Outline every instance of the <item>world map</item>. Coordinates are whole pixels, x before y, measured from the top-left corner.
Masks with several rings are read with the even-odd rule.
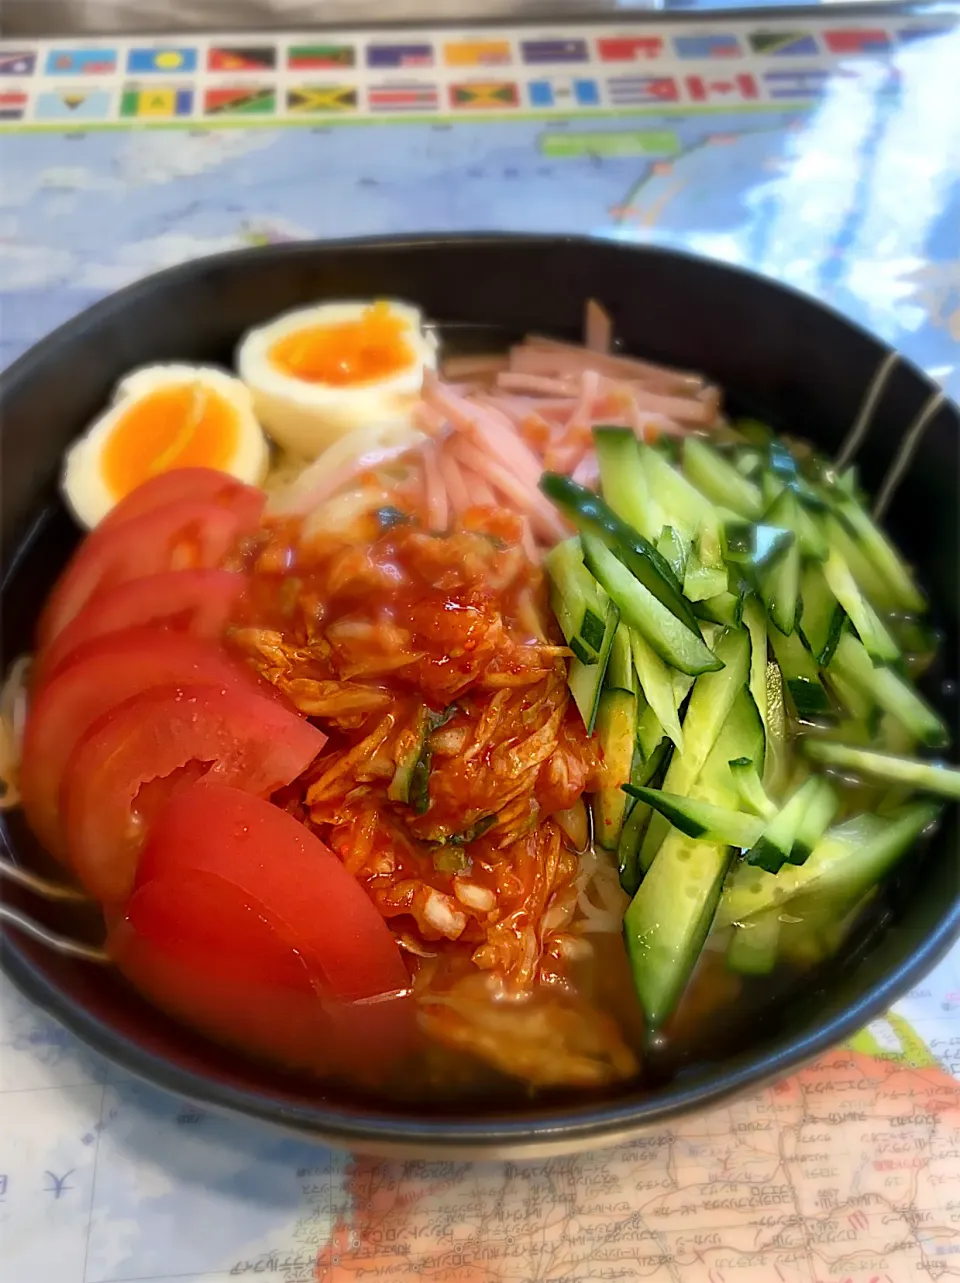
[[[788,1080],[615,1149],[542,1163],[388,1163],[344,1155],[253,1123],[205,1112],[110,1067],[0,981],[0,1260],[11,1283],[223,1283],[235,1277],[301,1283],[423,1279],[433,1283],[592,1283],[620,1279],[681,1283],[918,1283],[960,1276],[960,955],[954,952],[886,1017]],[[882,335],[957,396],[960,387],[960,57],[956,34],[860,66],[806,109],[645,110],[606,118],[393,121],[379,128],[326,124],[223,128],[6,130],[0,136],[0,361],[4,367],[50,330],[104,295],[165,266],[229,248],[311,237],[478,230],[573,232],[684,248],[761,271],[820,298]]]

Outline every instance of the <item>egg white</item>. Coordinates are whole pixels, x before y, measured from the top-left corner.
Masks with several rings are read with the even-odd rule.
[[[111,406],[87,428],[66,453],[61,480],[61,491],[67,504],[80,524],[92,529],[119,501],[103,477],[102,459],[104,448],[120,422],[139,400],[144,400],[159,389],[186,384],[198,385],[233,408],[238,431],[233,454],[222,470],[246,483],[259,485],[265,476],[269,460],[269,446],[256,417],[250,392],[240,380],[216,368],[183,364],[145,366],[126,376],[117,386]]]
[[[305,460],[314,460],[336,440],[358,428],[373,424],[413,426],[413,411],[420,393],[425,369],[437,368],[437,343],[433,334],[424,332],[422,313],[415,307],[393,300],[384,300],[392,315],[404,321],[404,338],[413,353],[412,363],[399,373],[355,387],[336,386],[302,380],[279,369],[270,358],[270,350],[281,339],[300,330],[358,320],[373,305],[371,300],[322,304],[293,311],[247,333],[238,348],[236,362],[238,373],[253,395],[255,410],[265,430],[283,449]]]

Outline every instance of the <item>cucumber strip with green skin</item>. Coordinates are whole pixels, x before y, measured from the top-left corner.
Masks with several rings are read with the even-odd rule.
[[[833,788],[826,779],[818,778],[807,783],[819,785],[805,807],[795,832],[794,842],[788,857],[790,863],[794,865],[802,865],[810,855],[816,844],[834,821],[839,805],[839,800]]]
[[[645,759],[649,759],[654,752],[664,739],[664,731],[654,709],[650,705],[641,713],[638,725],[637,738],[638,746]]]
[[[861,592],[847,564],[839,552],[832,548],[823,566],[823,574],[831,591],[847,615],[871,658],[877,663],[894,663],[901,658],[901,651],[896,642]]]
[[[792,488],[787,487],[781,490],[767,509],[762,518],[763,523],[791,531],[795,536],[799,547],[804,556],[822,560],[828,555],[829,547],[825,536],[816,522],[798,501]]]
[[[699,637],[696,621],[689,604],[683,597],[681,587],[671,568],[647,539],[615,514],[599,496],[564,476],[547,472],[540,479],[540,489],[572,522],[584,538],[588,536],[600,541],[617,556],[649,593],[668,611]],[[584,559],[590,569],[586,553]]]
[[[762,721],[748,686],[744,686],[737,695],[730,712],[694,787],[695,792],[705,788],[711,800],[732,810],[742,810],[735,777],[730,767],[731,761],[748,759],[759,772],[765,757],[765,733]]]
[[[741,922],[759,913],[789,903],[795,896],[816,893],[825,900],[853,900],[867,893],[895,864],[939,814],[940,808],[937,803],[913,802],[886,817],[861,815],[827,832],[802,866],[785,865],[775,876],[742,863],[725,887],[717,917],[717,928]]]
[[[863,551],[855,536],[835,512],[831,510],[822,519],[823,530],[830,546],[838,551],[848,565],[857,585],[874,608],[886,612],[898,609],[898,597]]]
[[[600,474],[601,490],[604,500],[618,517],[651,540],[656,537],[648,532],[650,500],[644,471],[640,462],[637,437],[631,429],[597,425],[592,431]]]
[[[801,604],[798,625],[801,638],[818,665],[828,662],[837,641],[844,616],[843,610],[825,579],[822,566],[812,563],[804,567],[801,574],[799,594]]]
[[[832,717],[834,713],[832,701],[821,680],[819,669],[795,632],[787,635],[775,627],[769,630],[769,638],[782,674],[785,691],[790,697],[798,716],[803,720],[813,720]]]
[[[899,552],[859,503],[847,495],[837,505],[840,516],[852,532],[864,554],[886,584],[888,590],[895,602],[895,608],[912,613],[924,613],[926,604]]]
[[[870,694],[865,692],[845,679],[834,665],[830,664],[826,667],[830,685],[843,707],[855,724],[859,724],[865,737],[864,742],[868,743],[872,737],[870,733],[870,721],[877,711],[877,706]]]
[[[584,532],[582,539],[587,567],[617,606],[626,622],[640,631],[665,662],[694,676],[719,668],[722,662],[709,650],[698,632],[693,632],[640,582],[599,538]]]
[[[720,636],[715,653],[724,666],[715,672],[704,673],[695,683],[683,723],[684,753],[673,755],[664,786],[668,791],[686,795],[697,779],[723,728],[741,688],[745,686],[749,670],[750,645],[748,634],[739,630],[731,630]],[[641,868],[648,869],[659,847],[669,828],[668,822],[660,816],[654,816],[648,828],[640,853]]]
[[[716,504],[721,504],[749,520],[758,521],[763,511],[763,501],[760,488],[737,471],[736,467],[710,446],[698,437],[690,436],[685,439],[683,449],[683,471],[692,484]]]
[[[679,751],[683,752],[683,737],[671,671],[638,630],[630,630],[632,656],[640,686],[649,705],[655,713],[663,732],[673,741]]]
[[[799,608],[800,566],[800,553],[794,537],[790,531],[790,542],[780,548],[776,556],[768,560],[755,570],[759,594],[770,618],[780,632],[788,635],[794,632]]]
[[[757,599],[751,595],[744,598],[741,612],[742,622],[748,633],[751,647],[750,660],[749,686],[766,732],[768,719],[767,710],[767,674],[768,652],[767,623],[763,608]]]
[[[739,627],[742,621],[743,594],[726,590],[712,597],[703,599],[695,604],[695,612],[699,619],[717,623],[726,627]]]
[[[771,974],[777,964],[781,927],[780,919],[776,911],[765,915],[760,915],[747,924],[735,926],[726,954],[727,965],[733,971],[746,976],[759,976]]]
[[[621,618],[616,629],[605,680],[606,687],[618,689],[636,694],[637,686],[631,643],[631,631]]]
[[[689,545],[685,543],[680,534],[671,526],[667,525],[661,530],[657,544],[657,550],[672,568],[678,580],[683,581]]]
[[[949,734],[945,725],[936,713],[908,683],[890,668],[875,666],[862,643],[848,632],[843,632],[827,672],[836,671],[842,678],[871,698],[872,702],[901,722],[921,742],[931,747],[941,747],[949,742]]]
[[[688,545],[694,539],[704,522],[717,521],[717,513],[713,504],[657,451],[650,446],[640,443],[639,455],[646,479],[648,493],[659,506],[664,516],[664,523],[673,527]]]
[[[608,601],[606,609],[604,638],[595,664],[587,665],[575,658],[570,663],[568,673],[568,686],[588,734],[593,734],[608,663],[619,621],[619,612],[614,602]]]
[[[628,784],[623,785],[624,791],[650,806],[669,821],[671,825],[688,836],[710,842],[718,842],[742,848],[753,845],[763,831],[764,821],[755,816],[687,796],[681,796],[660,790]]]
[[[746,863],[775,874],[789,861],[805,812],[813,803],[820,790],[821,782],[818,778],[807,779],[768,823],[762,828],[762,832],[745,856]]]
[[[960,801],[960,769],[941,763],[877,752],[849,745],[804,737],[801,741],[802,750],[814,761],[854,775],[906,785],[930,793]]]
[[[638,801],[628,801],[628,811],[622,828],[617,850],[618,868],[622,887],[631,897],[637,892],[642,876],[638,860],[639,847],[652,811],[650,807]],[[635,754],[630,783],[637,787],[649,784],[660,777],[666,768],[672,748],[670,742],[663,737],[645,758],[640,750]]]
[[[766,794],[755,762],[750,757],[742,757],[731,760],[728,764],[740,799],[745,809],[767,821],[773,818],[777,808]]]
[[[779,793],[786,769],[787,757],[787,724],[784,685],[781,671],[778,663],[771,661],[766,665],[766,685],[767,702],[766,725],[766,752],[763,765],[762,778],[765,789],[770,792]]]
[[[582,551],[579,539],[574,536],[551,549],[543,559],[551,584],[551,605],[567,644],[582,663],[595,663],[603,639],[605,607],[596,583],[583,564]]]
[[[730,847],[697,841],[673,830],[667,837],[626,912],[623,931],[635,989],[649,1030],[659,1029],[671,1015],[690,978],[712,924],[731,860]]]
[[[717,596],[728,589],[728,572],[724,562],[718,528],[704,524],[687,558],[683,584],[684,596],[694,602]]]
[[[596,724],[596,728],[603,751],[603,763],[600,775],[600,786],[594,797],[594,823],[596,840],[604,849],[617,850],[628,801],[621,787],[629,781],[637,732],[637,699],[635,694],[619,689],[607,689],[601,696]]]

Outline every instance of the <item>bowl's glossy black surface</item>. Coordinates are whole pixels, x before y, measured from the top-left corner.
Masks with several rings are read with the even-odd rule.
[[[481,237],[272,247],[211,258],[165,272],[111,297],[44,340],[9,371],[2,383],[3,659],[28,649],[35,612],[75,536],[55,497],[54,484],[64,447],[104,405],[116,380],[136,365],[165,359],[228,362],[242,331],[290,307],[321,299],[394,295],[417,302],[455,346],[489,347],[532,329],[576,338],[587,295],[605,302],[629,351],[705,371],[727,389],[732,404],[833,451],[844,437],[887,350],[876,340],[810,300],[757,277],[673,253],[561,238]],[[601,1096],[549,1098],[504,1109],[388,1106],[297,1082],[228,1056],[162,1018],[103,970],[62,960],[10,931],[2,937],[2,966],[23,991],[96,1048],[138,1074],[199,1101],[277,1122],[353,1148],[382,1153],[540,1153],[597,1144],[631,1134],[783,1073],[860,1028],[928,970],[960,931],[955,807],[933,841],[901,870],[884,930],[853,942],[827,971],[752,1025],[734,1053],[689,1065],[658,1087],[617,1089]],[[960,414],[944,403],[933,417],[889,512],[888,525],[919,571],[945,633],[944,667],[929,693],[957,731],[956,671],[958,624],[958,449]],[[904,432],[936,389],[916,369],[900,362],[885,387],[858,459],[866,488],[878,487]],[[42,866],[43,859],[14,817],[4,831],[16,858]],[[18,904],[54,926],[97,929],[20,898]]]

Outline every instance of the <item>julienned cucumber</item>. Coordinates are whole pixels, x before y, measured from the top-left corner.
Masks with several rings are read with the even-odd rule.
[[[951,799],[960,800],[960,769],[939,763],[875,752],[856,747],[805,737],[801,742],[802,750],[813,760],[853,775],[901,784]]]
[[[628,783],[623,786],[624,791],[646,803],[661,814],[676,828],[688,836],[711,842],[719,842],[742,848],[753,845],[763,831],[764,821],[754,816],[687,796],[683,796],[645,787],[637,787]]]
[[[729,630],[720,637],[716,649],[717,658],[724,666],[717,671],[704,673],[695,683],[683,724],[684,738],[684,753],[674,753],[664,784],[666,790],[681,795],[686,794],[697,779],[726,722],[737,697],[747,681],[750,657],[750,644],[748,634],[741,630]],[[641,868],[649,868],[670,825],[661,815],[652,817],[640,853]]]
[[[899,721],[921,742],[931,747],[941,747],[950,741],[945,724],[906,680],[889,668],[875,666],[862,643],[846,631],[841,636],[827,671],[834,672],[881,708]]]
[[[743,975],[768,975],[774,968],[778,959],[778,948],[781,932],[780,918],[774,910],[767,914],[758,916],[746,924],[735,926],[725,959],[731,970]]]
[[[604,631],[605,604],[601,604],[595,581],[583,564],[582,550],[579,539],[574,537],[555,546],[544,558],[544,566],[551,580],[551,605],[565,639],[577,659],[586,664],[595,664],[603,641]]]
[[[688,481],[679,470],[673,467],[651,446],[640,443],[638,451],[646,482],[646,492],[664,516],[664,524],[672,526],[688,545],[694,539],[705,523],[716,524],[718,520],[717,510],[707,497]]]
[[[726,845],[703,842],[671,830],[624,916],[623,932],[634,982],[649,1031],[658,1030],[672,1013],[689,980],[711,926],[732,856],[732,849]]]
[[[684,472],[694,486],[715,503],[753,521],[759,520],[763,510],[763,500],[760,488],[737,471],[735,466],[698,437],[690,436],[684,440],[683,459]]]
[[[815,777],[807,779],[786,803],[768,823],[745,857],[746,863],[776,874],[786,862],[802,863],[811,850],[808,842],[811,828],[805,829],[803,838],[797,841],[806,815],[816,808],[817,818],[824,808],[818,805],[819,794],[825,782]],[[819,837],[832,819],[831,813],[815,836]]]
[[[683,737],[678,712],[671,671],[649,644],[640,630],[632,630],[631,635],[632,656],[640,686],[649,704],[657,716],[663,731],[673,742],[679,751],[683,752]]]
[[[913,802],[886,816],[860,815],[825,834],[802,866],[786,865],[775,875],[742,863],[724,890],[717,916],[716,927],[722,928],[788,902],[794,897],[815,891],[824,898],[851,903],[872,888],[889,870],[939,814],[939,805],[928,802]]]
[[[636,435],[630,429],[611,427],[595,427],[593,434],[600,474],[601,487],[604,500],[618,517],[653,543],[658,539],[659,531],[652,532],[649,523],[650,497],[647,491],[644,472],[640,460]]]
[[[582,537],[585,563],[611,600],[615,602],[623,618],[631,627],[639,630],[664,661],[683,672],[695,675],[718,669],[722,663],[707,647],[698,632],[694,632],[641,583],[600,538],[583,532]]]
[[[600,540],[617,555],[649,593],[699,638],[699,632],[695,617],[670,566],[651,543],[618,516],[598,495],[564,476],[547,472],[540,479],[540,489],[572,522],[583,535],[588,535]]]
[[[575,658],[570,661],[568,673],[568,686],[588,734],[592,735],[595,725],[606,672],[619,621],[619,612],[613,601],[608,601],[606,608],[604,635],[596,662],[588,665]]]
[[[860,590],[846,562],[836,549],[831,550],[823,566],[823,574],[830,589],[852,623],[871,658],[877,663],[894,663],[901,657],[900,648]]]
[[[627,798],[621,786],[629,780],[637,732],[637,695],[621,689],[607,689],[601,696],[596,726],[603,753],[603,764],[600,775],[600,787],[594,798],[594,816],[596,837],[599,845],[610,850],[617,850],[627,804]]]

